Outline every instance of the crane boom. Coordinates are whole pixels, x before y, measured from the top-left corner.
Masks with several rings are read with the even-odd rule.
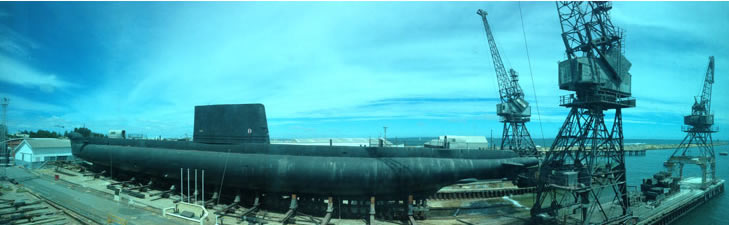
[[[561,70],[564,75],[561,80],[560,88],[566,90],[582,89],[576,94],[585,93],[586,89],[595,89],[591,87],[584,88],[579,86],[586,86],[572,82],[576,80],[594,79],[598,89],[589,92],[609,92],[622,98],[631,96],[628,88],[630,81],[629,71],[631,64],[623,55],[623,45],[622,30],[612,24],[608,11],[612,9],[612,2],[592,1],[578,2],[566,1],[557,3],[561,27],[563,32],[562,37],[568,59],[562,66]],[[583,73],[587,77],[578,77],[581,79],[568,79]],[[606,85],[611,82],[617,85]]]
[[[500,98],[502,103],[508,102],[509,100],[523,98],[524,94],[518,82],[518,75],[515,70],[511,69],[509,70],[509,74],[507,74],[505,67],[501,58],[487,19],[487,12],[479,9],[477,12],[482,18],[487,37],[495,71],[498,81]]]
[[[704,84],[701,95],[701,100],[699,104],[703,105],[706,114],[710,113],[711,100],[712,86],[714,82],[714,57],[710,55],[709,59],[709,63],[706,74]]]
[[[706,116],[710,115],[711,97],[712,90],[712,86],[714,82],[714,56],[709,56],[709,62],[705,77],[705,79],[701,93],[695,97],[695,102],[692,107],[692,111],[691,115],[697,118],[699,118],[695,116]],[[713,125],[713,120],[705,122],[711,122]],[[688,124],[689,125],[697,125],[693,123]]]

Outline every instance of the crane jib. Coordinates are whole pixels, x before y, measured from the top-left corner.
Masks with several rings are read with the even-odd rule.
[[[502,60],[486,17],[487,13],[482,10],[478,10],[477,12],[482,18],[487,37],[491,55],[498,82],[500,98],[502,102],[508,102],[514,99],[523,98],[524,95],[522,90],[518,83],[518,75],[514,69],[510,69],[511,74],[508,75]],[[509,78],[511,75],[512,79]]]
[[[708,67],[706,72],[704,85],[702,91],[700,95],[701,99],[700,104],[703,104],[703,108],[705,109],[706,113],[710,113],[711,98],[712,86],[714,82],[714,58],[715,57],[711,56],[709,58],[709,62]]]

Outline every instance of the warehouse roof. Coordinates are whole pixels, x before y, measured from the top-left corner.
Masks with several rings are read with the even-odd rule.
[[[27,138],[29,139],[24,139],[22,143],[16,147],[16,151],[23,147],[24,145],[28,145],[34,154],[71,154],[71,149],[70,140],[66,139],[48,138]]]

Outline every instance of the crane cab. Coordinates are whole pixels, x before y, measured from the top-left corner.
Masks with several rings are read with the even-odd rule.
[[[559,62],[559,88],[563,90],[574,91],[580,91],[586,88],[596,87],[601,91],[614,93],[621,97],[626,97],[631,96],[631,75],[628,71],[632,65],[621,53],[613,50],[605,54],[606,59],[597,58],[593,60],[587,57],[580,57],[569,59]],[[618,75],[611,75],[611,70],[607,67],[612,67]]]

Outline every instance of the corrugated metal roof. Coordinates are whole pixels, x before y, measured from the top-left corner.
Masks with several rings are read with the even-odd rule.
[[[26,142],[35,149],[46,148],[56,148],[69,147],[70,149],[70,140],[68,139],[46,138],[28,138],[30,139],[25,139]]]
[[[45,138],[28,138],[23,141],[16,149],[18,149],[24,144],[28,144],[31,148],[34,154],[70,154],[71,150],[70,139]]]

